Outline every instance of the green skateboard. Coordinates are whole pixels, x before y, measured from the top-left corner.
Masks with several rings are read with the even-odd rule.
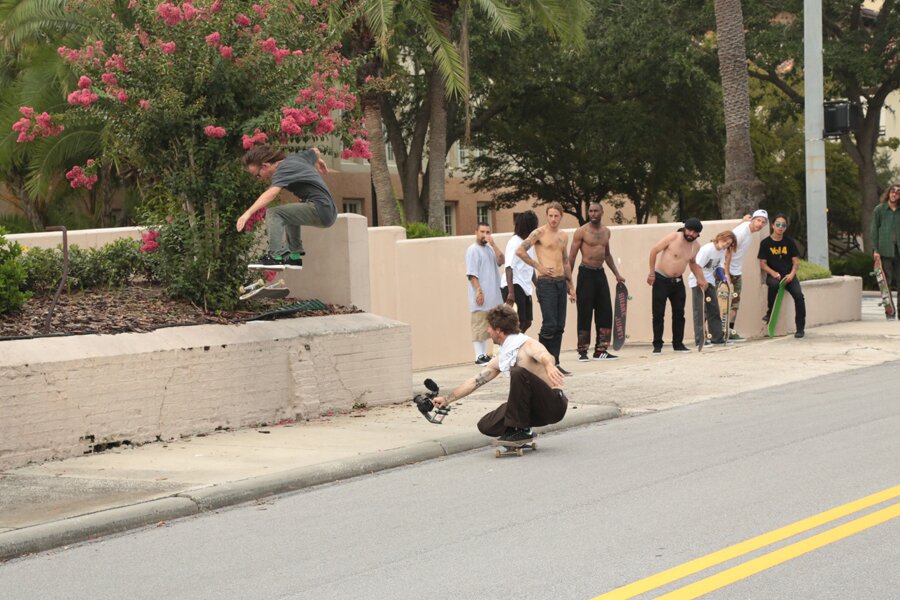
[[[784,294],[786,282],[783,276],[778,287],[778,289],[772,310],[770,316],[768,326],[768,336],[773,338]]]

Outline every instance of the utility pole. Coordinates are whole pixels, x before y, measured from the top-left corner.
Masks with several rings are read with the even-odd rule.
[[[822,11],[821,0],[804,0],[804,66],[806,184],[807,250],[809,261],[827,268],[829,264],[827,221],[826,168],[824,136],[823,48],[822,35]]]

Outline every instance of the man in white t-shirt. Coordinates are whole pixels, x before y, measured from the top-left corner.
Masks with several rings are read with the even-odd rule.
[[[717,345],[725,343],[721,316],[715,292],[716,280],[715,272],[717,268],[724,267],[726,256],[732,253],[736,244],[736,239],[732,231],[720,232],[712,241],[702,245],[695,258],[695,262],[701,267],[705,279],[708,284],[707,290],[701,290],[698,286],[697,278],[692,271],[689,276],[688,282],[692,292],[692,306],[695,344],[702,349],[703,335],[702,320],[706,318],[712,344]]]
[[[730,259],[726,258],[726,271],[730,276],[733,288],[736,295],[732,302],[732,309],[728,321],[728,325],[731,330],[729,338],[731,341],[740,342],[745,339],[734,331],[736,319],[740,304],[742,283],[742,269],[745,256],[751,244],[753,234],[759,232],[768,225],[768,212],[761,209],[756,211],[750,216],[745,216],[744,221],[732,230],[738,243]]]
[[[487,311],[502,303],[500,279],[498,267],[504,263],[504,254],[496,245],[492,239],[490,226],[483,222],[478,224],[476,232],[476,241],[466,250],[466,275],[469,281],[468,302],[471,318],[472,333],[477,365],[487,364],[491,359],[487,355],[487,340],[489,336],[486,315]]]
[[[515,215],[514,235],[508,241],[505,251],[506,262],[504,266],[505,276],[505,285],[501,291],[507,305],[511,306],[515,304],[518,316],[520,332],[524,334],[533,322],[533,302],[532,297],[535,269],[527,264],[516,255],[516,251],[522,243],[538,226],[538,219],[533,209]],[[526,254],[533,260],[537,260],[535,249],[531,247]]]

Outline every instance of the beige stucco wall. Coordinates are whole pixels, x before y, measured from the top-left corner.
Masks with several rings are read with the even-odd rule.
[[[239,326],[211,325],[163,329],[148,333],[35,339],[0,342],[0,470],[21,466],[29,462],[82,455],[95,444],[128,441],[134,444],[214,431],[217,427],[235,428],[317,416],[332,411],[347,411],[360,402],[372,406],[398,402],[408,398],[411,380],[409,326],[370,314],[358,314],[246,323]]]

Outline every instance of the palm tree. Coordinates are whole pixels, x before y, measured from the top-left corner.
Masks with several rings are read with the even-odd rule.
[[[754,160],[750,139],[750,120],[748,72],[741,0],[714,0],[720,76],[723,95],[726,137],[725,152],[725,182],[719,189],[719,205],[722,218],[738,218],[758,207],[764,196],[764,185],[755,175]]]

